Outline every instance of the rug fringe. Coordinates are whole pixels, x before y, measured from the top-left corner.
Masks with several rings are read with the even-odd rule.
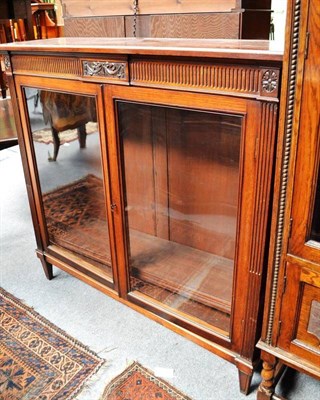
[[[64,400],[69,400],[73,399],[92,381],[93,383],[101,379],[100,374],[98,374],[98,377],[92,377],[101,369],[103,372],[109,365],[106,360],[100,357],[97,353],[90,349],[90,348],[71,336],[63,330],[42,316],[31,307],[26,304],[25,301],[19,299],[1,287],[0,288],[0,293],[2,298],[10,304],[19,309],[36,322],[45,330],[46,328],[54,332],[54,334],[62,339],[68,344],[69,350],[62,353],[66,355],[76,347],[84,353],[92,357],[96,364],[94,369],[88,374],[83,382],[78,383],[78,385]],[[91,397],[86,400],[92,400],[96,397]]]
[[[93,356],[97,356],[97,353],[91,350],[90,348],[71,336],[65,331],[57,326],[41,315],[32,307],[26,304],[26,302],[16,297],[1,287],[0,286],[0,291],[3,297],[10,301],[14,302],[15,306],[22,308],[27,314],[31,316],[46,327],[53,329],[59,335],[70,342],[74,345],[76,345],[80,348]]]
[[[100,395],[104,389],[105,385],[104,380],[105,379],[104,375],[109,372],[109,370],[111,363],[105,359],[105,363],[99,367],[99,371],[94,371],[88,379],[88,381],[84,383],[82,387],[75,393],[73,397],[71,397],[67,400],[75,399],[76,398],[79,400],[90,400],[99,399]]]

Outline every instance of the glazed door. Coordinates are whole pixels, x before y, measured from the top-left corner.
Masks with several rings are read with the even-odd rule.
[[[305,61],[304,80],[302,95],[300,118],[297,159],[295,171],[295,176],[292,209],[292,230],[291,238],[289,242],[289,253],[310,261],[320,264],[320,149],[320,87],[319,82],[320,66],[318,62],[318,56],[320,52],[320,43],[317,34],[320,21],[320,9],[317,0],[310,1],[308,24],[308,31],[312,32],[309,36],[308,56]]]
[[[73,262],[74,266],[102,281],[113,282],[112,265],[112,257],[108,221],[108,177],[106,169],[106,135],[102,110],[102,97],[98,86],[80,83],[72,85],[68,84],[69,91],[64,90],[64,81],[49,79],[43,80],[30,77],[26,78],[17,78],[20,106],[23,111],[24,131],[24,139],[28,157],[32,180],[31,184],[35,199],[41,234],[41,243],[45,252]]]
[[[206,335],[218,335],[227,344],[232,337],[236,342],[236,336],[233,331],[239,330],[247,300],[246,293],[250,279],[248,267],[250,263],[250,240],[246,240],[252,229],[255,173],[254,168],[257,133],[259,129],[260,108],[258,102],[204,95],[158,90],[113,87],[107,87],[106,101],[108,113],[109,151],[117,157],[119,168],[111,171],[112,175],[115,226],[119,234],[124,231],[125,243],[117,242],[121,295],[196,332]]]
[[[317,33],[320,20],[320,9],[317,0],[311,0],[308,19],[309,43],[308,56],[305,61],[304,78],[302,92],[300,123],[297,147],[297,155],[294,178],[291,214],[291,235],[289,241],[286,270],[286,285],[282,302],[281,321],[281,331],[279,339],[279,346],[291,352],[310,361],[316,365],[320,365],[320,353],[319,349],[320,339],[320,219],[320,89],[319,80],[320,68],[318,60],[320,49],[320,43]]]

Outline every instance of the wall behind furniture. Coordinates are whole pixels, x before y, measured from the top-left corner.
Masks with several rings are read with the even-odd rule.
[[[286,22],[286,18],[287,0],[272,0],[272,11],[273,9],[272,18],[274,26],[274,37],[275,43],[276,41],[279,46],[279,48],[284,49],[285,32]]]
[[[200,2],[192,0],[138,0],[138,12],[136,28],[136,36],[141,37],[205,38],[218,38],[235,39],[240,38],[267,39],[269,35],[271,0],[260,0],[256,1],[248,0],[205,0]],[[128,37],[133,36],[134,18],[134,0],[55,0],[61,3],[64,22],[64,36],[77,36]]]

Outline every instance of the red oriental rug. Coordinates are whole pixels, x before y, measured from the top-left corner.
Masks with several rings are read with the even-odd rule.
[[[141,366],[139,363],[136,362],[131,365],[123,372],[109,383],[105,389],[104,393],[100,400],[150,400],[154,399],[167,400],[190,400],[192,399],[182,393],[165,381],[154,376],[152,372]]]
[[[0,400],[20,400],[24,399],[55,400],[61,399],[66,400],[73,399],[85,385],[89,382],[89,378],[98,371],[104,361],[80,343],[61,330],[0,287]]]

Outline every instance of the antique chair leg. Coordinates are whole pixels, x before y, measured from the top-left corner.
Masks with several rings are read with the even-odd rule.
[[[78,137],[80,148],[85,148],[86,146],[86,135],[87,137],[86,129],[86,125],[84,124],[77,128],[78,136]]]
[[[7,98],[6,97],[6,85],[4,77],[4,73],[1,69],[1,65],[0,68],[0,80],[1,94],[3,99]]]
[[[48,160],[51,161],[56,161],[58,155],[60,144],[60,140],[58,131],[53,127],[51,127],[53,140],[54,148],[54,152],[53,157],[49,156]]]

